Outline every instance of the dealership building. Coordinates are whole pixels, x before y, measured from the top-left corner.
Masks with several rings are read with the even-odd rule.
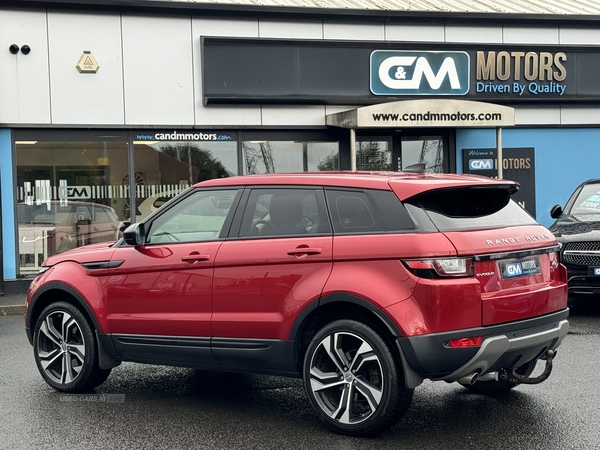
[[[196,182],[212,178],[259,173],[337,170],[400,171],[420,163],[427,172],[470,173],[518,180],[523,186],[514,198],[542,224],[551,225],[550,210],[555,203],[563,204],[580,181],[600,176],[600,81],[600,2],[487,0],[422,2],[403,0],[239,0],[204,2],[137,0],[4,0],[0,6],[0,175],[2,272],[5,292],[25,287],[47,256],[78,246],[115,238],[124,222],[140,221],[164,202]]]

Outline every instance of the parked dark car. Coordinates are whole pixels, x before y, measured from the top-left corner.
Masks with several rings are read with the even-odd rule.
[[[568,277],[568,292],[571,297],[587,295],[600,295],[600,179],[590,179],[582,183],[576,188],[563,209],[560,205],[555,205],[551,210],[551,217],[557,220],[549,229],[553,232],[561,246],[560,254],[562,263],[567,267]]]
[[[334,431],[351,435],[370,435],[396,423],[409,407],[414,389],[425,379],[458,383],[479,394],[501,393],[521,384],[536,384],[549,376],[555,351],[568,331],[566,269],[560,265],[556,238],[510,198],[519,186],[514,182],[483,177],[446,174],[370,173],[331,173],[323,172],[222,178],[199,183],[163,205],[144,220],[128,227],[120,241],[87,246],[48,258],[29,288],[25,324],[39,371],[48,384],[62,393],[84,392],[101,384],[122,361],[301,377],[314,412]],[[545,370],[534,378],[530,376],[539,360],[544,360]]]

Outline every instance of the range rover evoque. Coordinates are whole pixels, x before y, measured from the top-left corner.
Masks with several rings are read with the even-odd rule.
[[[325,424],[337,432],[358,436],[371,435],[397,422],[407,411],[415,389],[424,379],[457,382],[475,393],[490,394],[506,391],[520,384],[538,383],[549,377],[555,352],[568,331],[566,268],[559,263],[557,240],[511,199],[519,184],[509,181],[453,174],[331,172],[327,173],[277,174],[217,179],[199,183],[162,206],[143,221],[130,226],[118,242],[90,245],[48,258],[29,288],[25,324],[39,371],[49,385],[62,393],[82,392],[99,386],[122,361],[302,377],[312,408]],[[541,368],[532,373],[540,359]]]

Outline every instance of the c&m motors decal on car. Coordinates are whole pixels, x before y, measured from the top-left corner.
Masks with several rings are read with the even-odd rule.
[[[533,275],[541,273],[541,271],[538,258],[537,257],[519,261],[508,263],[501,263],[500,266],[502,277],[504,279],[509,278],[513,278],[523,276]]]
[[[469,90],[470,57],[466,52],[452,51],[439,52],[427,51],[399,51],[377,50],[371,53],[370,60],[370,84],[371,92],[376,95],[466,95]]]

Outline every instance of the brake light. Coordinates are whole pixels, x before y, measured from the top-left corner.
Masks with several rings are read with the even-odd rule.
[[[473,267],[472,258],[443,258],[440,259],[405,260],[404,263],[412,273],[418,276],[428,278],[432,278],[431,276],[427,276],[427,272],[433,273],[439,277],[458,277],[473,276]]]
[[[475,336],[477,337],[461,338],[448,341],[448,346],[452,348],[458,348],[477,347],[481,346],[483,340],[483,336]]]

